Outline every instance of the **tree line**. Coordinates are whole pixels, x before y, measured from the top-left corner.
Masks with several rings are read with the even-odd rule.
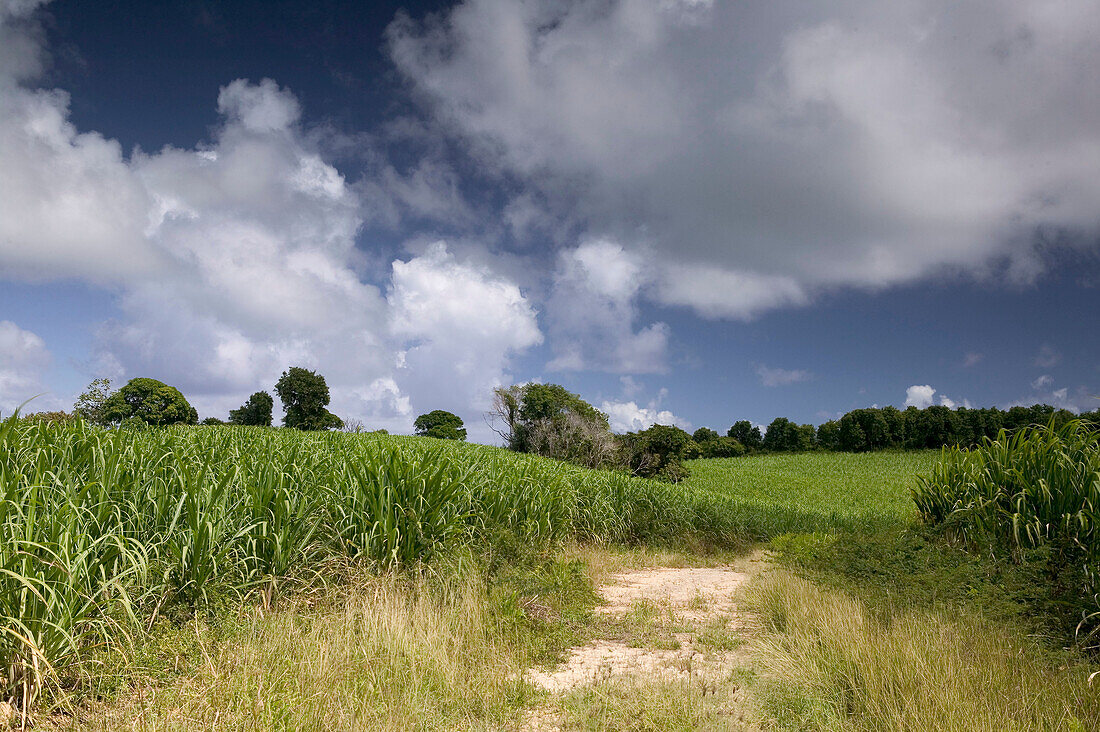
[[[509,449],[566,460],[593,468],[624,469],[641,476],[676,481],[688,474],[683,462],[690,459],[735,457],[753,453],[824,451],[860,452],[890,449],[926,449],[952,446],[973,447],[996,437],[1002,429],[1011,433],[1030,426],[1052,424],[1057,429],[1075,418],[1100,425],[1100,410],[1079,415],[1047,405],[1018,406],[1005,410],[994,408],[973,409],[962,407],[954,409],[938,405],[920,409],[911,406],[901,411],[894,407],[857,409],[820,425],[800,424],[779,416],[763,430],[746,419],[734,422],[724,434],[703,426],[691,434],[674,425],[656,425],[644,430],[617,435],[610,431],[608,417],[579,396],[556,384],[528,384],[497,389],[488,419]]]
[[[690,459],[736,457],[751,453],[825,451],[861,452],[888,449],[926,449],[947,446],[974,447],[1004,431],[1013,432],[1034,425],[1053,425],[1056,430],[1075,418],[1100,425],[1100,409],[1079,415],[1047,405],[1017,406],[1007,409],[933,406],[900,410],[892,406],[857,409],[815,427],[777,416],[764,430],[745,419],[734,422],[724,434],[703,426],[691,434],[674,425],[654,425],[642,431],[612,434],[607,415],[561,385],[528,383],[495,389],[487,421],[509,449],[568,461],[588,467],[624,470],[640,476],[677,482],[688,474],[683,462]],[[199,415],[177,388],[145,377],[134,379],[112,393],[109,379],[95,379],[75,403],[73,413],[57,412],[32,415],[39,419],[66,420],[76,418],[108,426],[197,424]],[[330,392],[323,376],[299,366],[284,371],[272,389],[282,402],[284,427],[303,430],[347,429],[362,432],[362,424],[348,424],[328,410]],[[272,426],[274,399],[267,390],[253,393],[240,407],[229,412],[228,423],[213,417],[202,421],[208,425]],[[467,433],[461,417],[442,409],[417,416],[414,425],[416,435],[441,439],[466,440]]]
[[[177,388],[151,378],[139,377],[130,380],[117,391],[112,391],[110,378],[95,378],[75,402],[72,412],[39,412],[28,417],[37,420],[66,422],[79,419],[102,426],[158,426],[199,424],[197,411]],[[308,431],[339,429],[362,432],[362,424],[347,423],[327,409],[331,399],[327,383],[321,374],[299,367],[292,367],[283,372],[273,389],[282,403],[284,415],[282,421],[284,427]],[[274,397],[266,390],[252,393],[241,407],[229,411],[228,422],[211,416],[201,421],[203,425],[273,426]],[[441,439],[466,440],[467,433],[461,418],[445,410],[435,410],[416,418],[414,425],[416,435]]]

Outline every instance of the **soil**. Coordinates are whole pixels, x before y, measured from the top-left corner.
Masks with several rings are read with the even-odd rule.
[[[603,639],[571,649],[564,665],[552,670],[530,669],[526,677],[531,683],[554,694],[561,694],[584,685],[601,683],[611,680],[653,682],[685,682],[705,695],[727,681],[734,670],[747,664],[743,653],[737,649],[717,651],[699,640],[699,633],[716,626],[737,637],[752,630],[753,618],[738,608],[738,593],[749,578],[764,566],[763,554],[756,554],[739,567],[678,568],[664,567],[628,571],[613,575],[610,582],[599,589],[605,603],[596,609],[597,614],[622,619],[644,607],[660,627],[667,630],[659,647],[614,639]],[[543,708],[528,716],[523,728],[534,730],[559,729],[556,716]]]

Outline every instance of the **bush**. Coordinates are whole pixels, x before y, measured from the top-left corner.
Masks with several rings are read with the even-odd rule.
[[[717,437],[714,439],[703,442],[697,442],[697,446],[699,457],[706,458],[720,458],[739,457],[744,455],[746,451],[743,445],[735,439],[728,437]]]

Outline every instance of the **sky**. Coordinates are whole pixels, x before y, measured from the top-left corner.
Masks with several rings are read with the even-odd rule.
[[[343,2],[0,0],[0,411],[67,409],[92,378],[153,377],[180,388],[203,417],[222,418],[293,365],[325,375],[336,414],[369,427],[409,433],[416,415],[441,408],[461,415],[475,440],[495,439],[484,420],[494,386],[533,381],[561,383],[606,412],[618,432],[660,423],[725,430],[738,419],[765,425],[777,416],[815,424],[867,405],[1009,406],[1042,402],[1080,412],[1100,407],[1100,5],[1093,0],[843,0],[827,3],[696,0],[468,0],[459,3]]]

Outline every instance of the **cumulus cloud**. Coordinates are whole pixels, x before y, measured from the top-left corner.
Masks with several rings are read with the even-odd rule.
[[[534,313],[517,286],[486,269],[456,261],[441,244],[420,256],[371,268],[357,243],[364,217],[363,193],[322,155],[294,94],[271,80],[232,80],[217,96],[218,122],[210,139],[193,146],[124,155],[118,143],[93,132],[81,132],[69,121],[67,93],[33,88],[46,58],[31,4],[6,2],[0,9],[0,59],[0,229],[0,277],[21,280],[73,278],[111,287],[122,315],[99,328],[95,361],[117,377],[153,376],[180,386],[202,414],[224,414],[254,389],[271,387],[283,369],[293,364],[322,371],[331,387],[333,412],[379,426],[408,429],[415,409],[442,407],[474,417],[512,355],[541,341]],[[430,191],[441,176],[425,169],[402,187],[383,179],[407,211],[432,210]],[[6,384],[27,383],[28,367],[5,366]]]
[[[913,406],[922,409],[930,406],[933,402],[933,398],[936,391],[934,388],[928,385],[914,385],[907,388],[906,393],[906,399],[904,404],[906,407]]]
[[[950,268],[985,273],[1005,263],[1010,277],[1027,280],[1043,269],[1032,243],[1039,228],[1066,233],[1065,240],[1095,241],[1100,190],[1100,92],[1081,75],[1099,65],[1100,6],[1090,0],[1067,0],[1052,6],[1021,0],[959,4],[938,0],[911,0],[885,5],[871,0],[813,5],[785,0],[750,9],[736,3],[528,2],[471,0],[420,23],[402,15],[389,29],[391,57],[438,124],[463,141],[479,162],[525,183],[516,199],[546,202],[543,212],[621,242],[644,241],[654,286],[648,294],[661,303],[691,307],[705,316],[745,318],[768,309],[805,303],[822,290],[843,286],[877,288],[910,281]]]
[[[468,421],[488,405],[492,389],[505,381],[504,370],[510,357],[543,341],[534,309],[515,284],[497,276],[485,268],[457,261],[443,242],[436,242],[420,257],[393,263],[392,284],[386,297],[390,310],[390,330],[404,346],[397,378],[406,393],[415,394],[418,402],[465,415]]]
[[[646,277],[641,259],[627,252],[619,243],[600,239],[585,242],[574,249],[561,251],[551,294],[547,305],[551,343],[555,356],[547,367],[550,371],[595,369],[618,373],[659,373],[667,370],[668,325],[659,322],[635,329],[638,316],[635,303]]]
[[[43,340],[35,333],[25,330],[8,320],[0,320],[0,413],[9,414],[24,402],[47,391],[43,381],[44,372],[51,364],[51,356]],[[28,411],[40,411],[57,407],[51,402],[47,406],[40,397],[27,406]]]
[[[931,406],[935,401],[936,389],[928,385],[914,385],[907,388],[906,393],[905,407],[913,406],[922,409]],[[950,409],[955,409],[960,407],[971,408],[973,404],[967,399],[959,400],[953,399],[942,393],[938,395],[939,404]]]
[[[619,433],[640,431],[656,424],[675,426],[691,431],[692,423],[677,416],[670,411],[660,407],[668,392],[662,389],[656,398],[650,401],[647,405],[641,406],[634,400],[624,401],[606,400],[601,403],[600,410],[607,414],[612,431]]]
[[[760,378],[763,385],[767,387],[774,387],[787,385],[807,381],[813,378],[813,374],[805,370],[791,370],[779,368],[772,368],[761,363],[756,369],[756,372]]]

